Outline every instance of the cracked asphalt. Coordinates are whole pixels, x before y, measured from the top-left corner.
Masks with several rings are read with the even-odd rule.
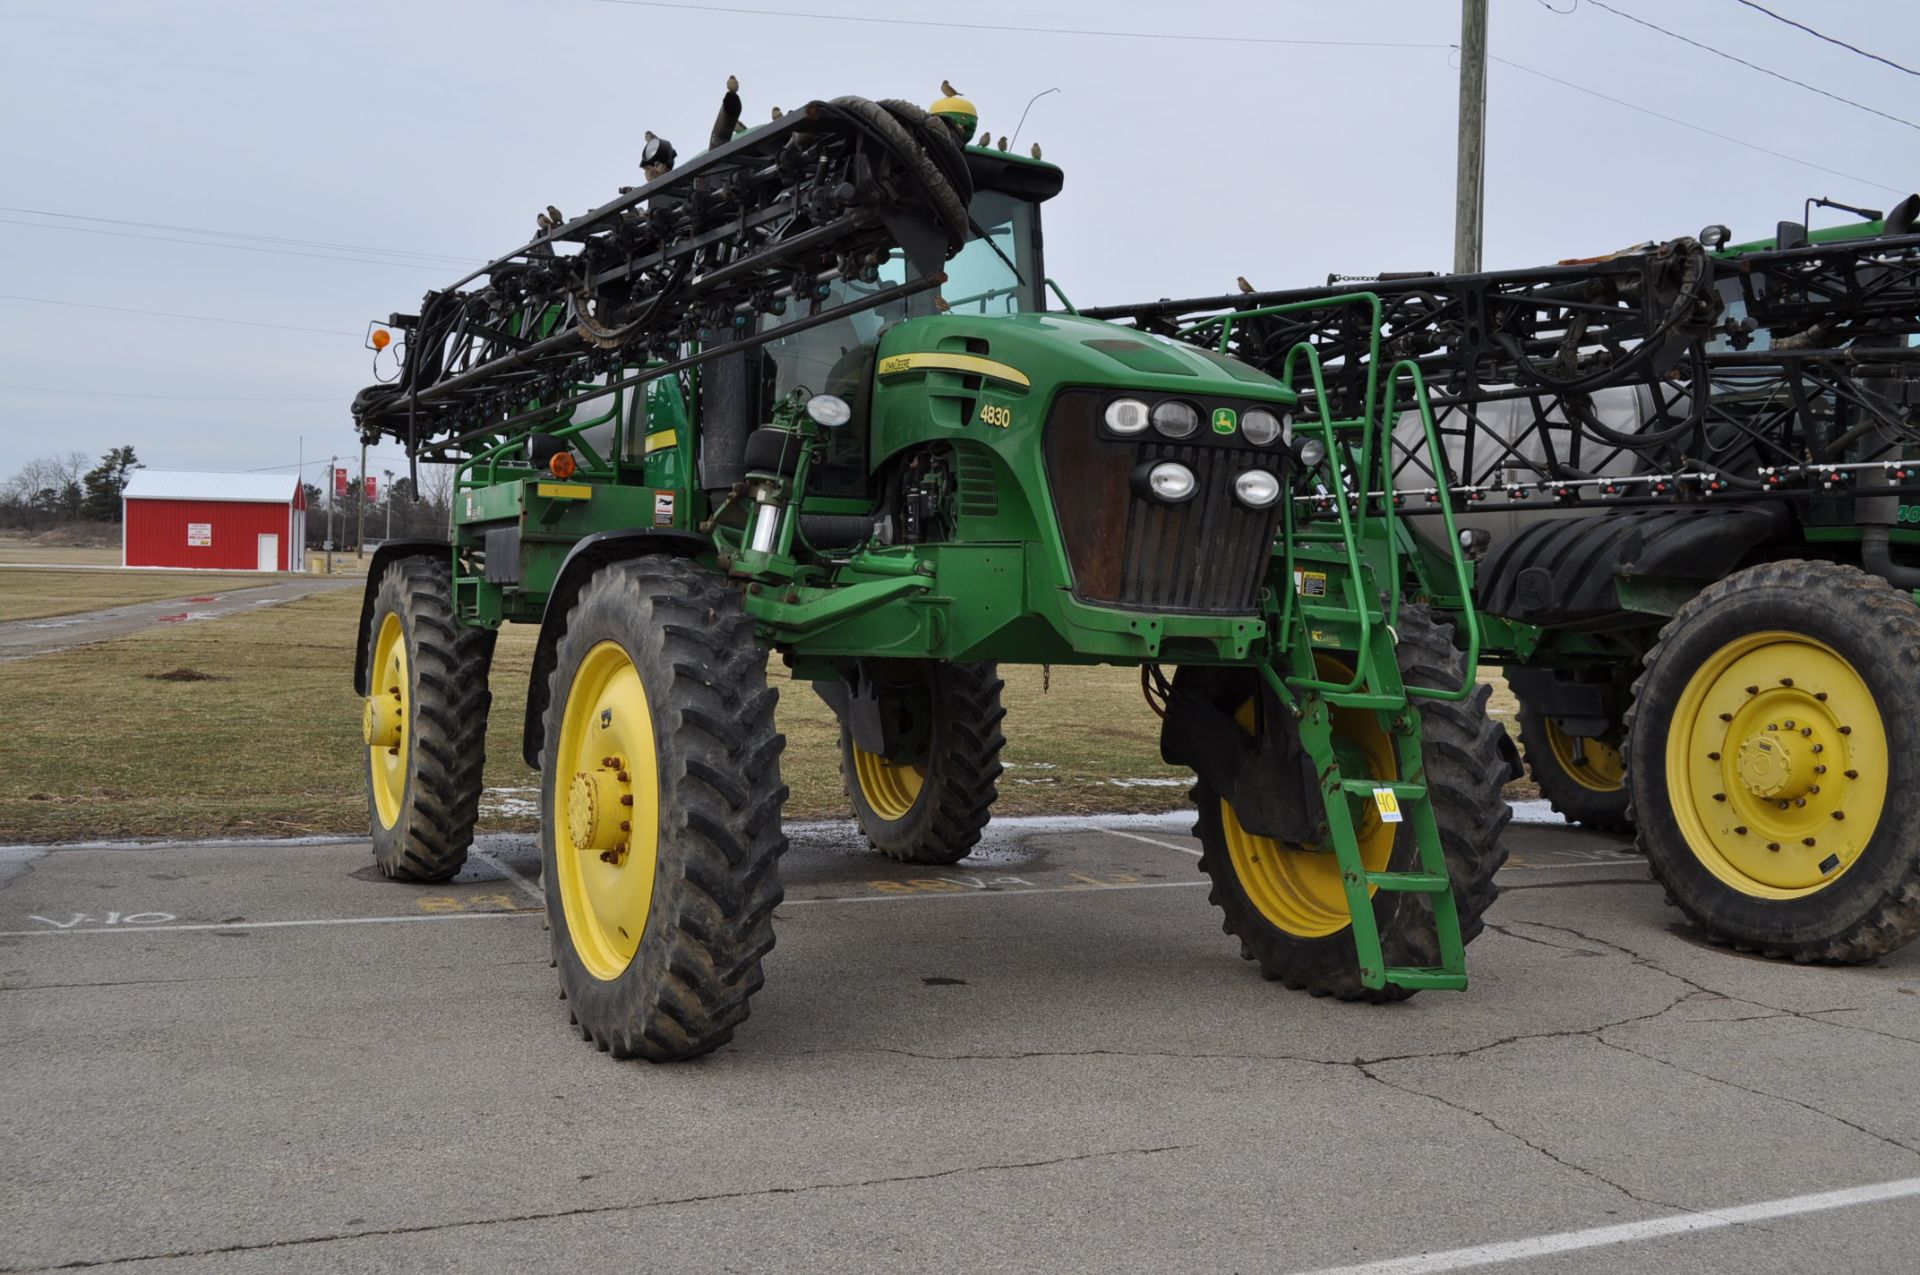
[[[0,1269],[153,1271],[924,1270],[1309,1271],[1660,1219],[1920,1177],[1920,948],[1849,970],[1787,966],[1712,948],[1680,920],[1617,838],[1518,823],[1488,933],[1469,950],[1473,987],[1379,1008],[1321,1002],[1263,982],[1218,929],[1182,820],[1058,820],[999,824],[976,859],[946,870],[881,862],[837,824],[796,828],[767,986],[733,1045],[701,1063],[665,1068],[611,1061],[569,1030],[532,894],[537,855],[525,839],[490,840],[457,882],[424,889],[379,881],[364,843],[178,844],[0,851]],[[1520,1259],[1503,1269],[1549,1271],[1908,1272],[1920,1265],[1920,1193]],[[1411,1269],[1473,1269],[1461,1258]]]

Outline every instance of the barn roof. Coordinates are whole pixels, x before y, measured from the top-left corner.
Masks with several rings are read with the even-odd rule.
[[[291,475],[221,472],[203,472],[138,469],[131,474],[123,494],[130,499],[183,500],[286,504],[291,502],[297,489],[297,480]]]

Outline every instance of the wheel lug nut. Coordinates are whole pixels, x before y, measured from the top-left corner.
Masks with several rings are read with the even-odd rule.
[[[1779,679],[1779,684],[1784,687],[1792,687],[1794,684],[1793,679],[1789,677],[1784,677]]]
[[[1718,752],[1711,752],[1707,754],[1708,761],[1719,761],[1722,755]]]
[[[1744,689],[1746,689],[1746,693],[1750,695],[1757,695],[1759,691],[1759,687],[1756,685],[1750,685]]]
[[[1827,773],[1827,768],[1823,763],[1815,766],[1814,771],[1816,775]]]
[[[1770,732],[1778,731],[1778,725],[1771,723],[1767,725],[1766,730]]]
[[[1723,722],[1731,722],[1732,718],[1731,714],[1722,712],[1724,713],[1719,714],[1719,719]]]
[[[1812,752],[1816,754],[1822,753],[1824,750],[1824,745],[1816,742],[1812,747]]]
[[[1818,794],[1821,790],[1819,784],[1811,784],[1808,790],[1809,794]]]
[[[1810,737],[1812,733],[1811,727],[1802,727],[1799,732],[1804,736]]]
[[[1790,807],[1790,803],[1784,800],[1778,801],[1778,809],[1785,810]]]
[[[1786,719],[1783,724],[1785,729],[1790,730],[1795,729],[1796,724],[1793,719]]]
[[[616,778],[621,782],[630,782],[630,773],[624,770],[617,772]]]
[[[619,804],[625,806],[629,806],[633,805],[633,797],[629,794],[623,794],[619,800]]]
[[[1850,735],[1852,732],[1852,728],[1847,725],[1842,725],[1838,727],[1838,732],[1842,735]]]
[[[1815,692],[1814,697],[1818,702],[1825,702],[1828,698],[1828,693],[1823,691],[1821,692]]]
[[[1838,821],[1845,820],[1845,815],[1844,811],[1836,810],[1832,812],[1832,818]]]
[[[1726,800],[1726,793],[1716,793],[1712,795],[1715,801],[1722,802]]]
[[[1816,845],[1816,839],[1810,836],[1802,839],[1802,844],[1809,847],[1812,847]]]
[[[1766,847],[1770,851],[1778,851],[1781,845],[1777,842],[1769,842]]]
[[[1850,780],[1859,778],[1859,771],[1850,769],[1844,772],[1844,776]]]
[[[1748,829],[1744,826],[1736,826],[1733,830],[1736,836],[1737,835],[1743,836],[1748,834]]]
[[[1793,804],[1795,808],[1803,808],[1806,804],[1805,798],[1795,798]]]
[[[630,821],[622,820],[619,825],[622,832],[627,832],[631,830],[631,825]]]

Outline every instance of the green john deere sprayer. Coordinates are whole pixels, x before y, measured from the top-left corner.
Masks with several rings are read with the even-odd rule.
[[[1872,959],[1920,935],[1920,444],[1920,196],[1885,213],[1814,200],[1865,220],[1809,233],[1804,213],[1769,239],[1733,246],[1728,229],[1540,269],[1453,276],[1385,275],[1364,283],[1385,309],[1381,322],[1354,322],[1350,281],[1309,290],[1165,301],[1087,311],[1284,373],[1304,341],[1318,353],[1336,416],[1371,398],[1381,362],[1418,368],[1431,389],[1428,415],[1402,414],[1392,433],[1391,479],[1296,494],[1297,518],[1332,522],[1341,507],[1400,506],[1398,563],[1376,558],[1375,573],[1466,631],[1475,617],[1485,658],[1502,664],[1518,700],[1527,763],[1543,794],[1572,821],[1632,831],[1667,894],[1713,938],[1772,955],[1839,963]],[[1472,590],[1459,591],[1450,542],[1462,534],[1477,568]],[[1443,465],[1428,442],[1437,425]]]
[[[462,866],[479,804],[491,648],[501,623],[538,624],[523,753],[541,771],[543,873],[555,961],[574,1021],[602,1050],[659,1060],[693,1057],[727,1041],[759,986],[780,892],[782,745],[764,664],[773,651],[836,710],[852,810],[878,852],[911,863],[953,863],[970,852],[990,816],[1002,748],[999,662],[1136,665],[1170,760],[1194,769],[1199,839],[1225,927],[1266,976],[1314,993],[1379,1001],[1465,984],[1464,951],[1493,895],[1507,766],[1474,680],[1475,616],[1463,612],[1457,631],[1395,590],[1398,515],[1391,503],[1307,521],[1288,494],[1391,479],[1376,463],[1398,418],[1426,412],[1416,369],[1381,367],[1351,412],[1330,415],[1319,355],[1306,343],[1272,375],[1208,350],[1045,309],[1040,208],[1063,184],[1056,166],[964,142],[978,122],[967,102],[816,101],[746,132],[730,92],[710,149],[675,169],[652,143],[650,182],[577,219],[550,210],[539,237],[390,320],[402,343],[398,376],[355,399],[362,437],[399,440],[419,459],[457,464],[451,542],[387,544],[371,564],[357,654],[375,855],[392,878],[438,881]],[[1450,533],[1436,558],[1465,592],[1471,567]],[[1344,297],[1360,325],[1379,323],[1377,296]]]

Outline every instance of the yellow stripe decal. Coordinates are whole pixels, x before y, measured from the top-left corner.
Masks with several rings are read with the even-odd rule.
[[[936,352],[922,352],[885,357],[878,364],[877,375],[882,378],[903,375],[912,371],[939,370],[978,375],[1026,388],[1032,384],[1026,374],[1009,365],[970,354]]]
[[[536,495],[544,498],[567,500],[587,500],[591,498],[592,487],[584,484],[570,484],[547,482],[536,483]]]
[[[677,445],[677,433],[672,430],[667,430],[646,435],[644,450],[646,454]]]

